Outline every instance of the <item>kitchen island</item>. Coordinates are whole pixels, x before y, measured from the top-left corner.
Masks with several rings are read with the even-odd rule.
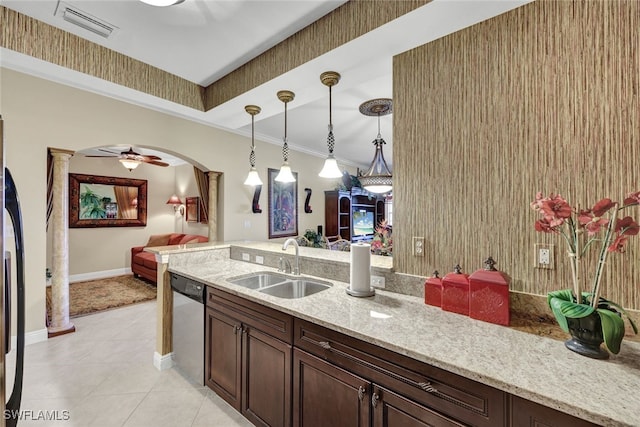
[[[624,341],[619,355],[613,355],[609,361],[591,360],[568,351],[562,342],[475,320],[425,305],[422,298],[379,290],[374,297],[356,298],[346,294],[347,282],[318,277],[333,284],[331,288],[300,299],[282,299],[229,283],[228,278],[260,271],[276,271],[271,267],[232,259],[226,255],[235,249],[259,251],[266,257],[271,250],[275,257],[283,255],[280,245],[260,243],[194,249],[183,253],[173,252],[169,257],[169,271],[197,280],[213,288],[365,342],[525,399],[575,416],[599,425],[612,426],[640,426],[640,344]],[[324,262],[328,251],[300,248],[301,257],[308,262],[318,256],[318,262]],[[334,263],[348,263],[349,255],[332,253]]]

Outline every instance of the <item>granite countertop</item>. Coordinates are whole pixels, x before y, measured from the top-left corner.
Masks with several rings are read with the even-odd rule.
[[[227,282],[228,278],[258,271],[275,271],[275,269],[245,262],[221,258],[211,262],[180,262],[169,266],[169,270],[247,299],[380,346],[415,359],[604,426],[640,426],[640,344],[624,341],[619,355],[613,355],[609,361],[593,360],[576,354],[566,349],[561,341],[539,336],[484,322],[426,305],[421,298],[377,290],[375,297],[357,298],[346,295],[347,283],[318,278],[333,284],[330,289],[299,299],[284,299],[267,295]]]

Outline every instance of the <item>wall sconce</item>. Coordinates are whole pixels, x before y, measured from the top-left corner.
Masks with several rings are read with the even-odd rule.
[[[174,212],[179,212],[181,216],[183,216],[185,212],[185,208],[182,201],[181,200],[176,194],[173,194],[165,204],[172,205],[174,209]]]

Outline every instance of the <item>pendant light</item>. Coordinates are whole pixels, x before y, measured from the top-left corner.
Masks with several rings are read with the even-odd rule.
[[[328,71],[321,74],[320,79],[323,84],[329,87],[329,119],[327,143],[329,154],[319,175],[320,177],[327,178],[342,178],[342,173],[339,168],[333,153],[335,142],[333,133],[332,116],[332,87],[338,83],[341,77],[339,73],[332,71]]]
[[[282,182],[295,182],[296,180],[292,173],[291,169],[288,163],[288,156],[289,152],[287,138],[287,103],[293,100],[295,95],[293,92],[286,90],[281,91],[277,92],[278,99],[284,103],[285,107],[284,123],[283,164],[278,174],[275,178],[275,181]]]
[[[382,194],[391,191],[392,187],[392,174],[384,158],[383,151],[383,145],[386,144],[380,133],[380,117],[392,113],[392,100],[387,98],[380,98],[367,101],[360,105],[359,109],[362,114],[369,116],[378,116],[378,133],[376,139],[372,142],[376,147],[374,158],[368,170],[362,175],[358,177],[360,182],[364,189],[370,192]]]
[[[249,159],[250,161],[250,170],[248,175],[244,183],[246,185],[254,186],[263,184],[255,167],[255,153],[254,130],[254,119],[255,115],[261,113],[261,107],[254,105],[248,105],[244,107],[246,112],[251,115],[251,128],[252,132],[251,137],[251,151]]]
[[[139,0],[145,3],[153,6],[160,7],[164,7],[176,5],[181,3],[185,0]]]

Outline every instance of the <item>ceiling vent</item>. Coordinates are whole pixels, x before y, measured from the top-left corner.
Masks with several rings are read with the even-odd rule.
[[[62,18],[66,21],[99,35],[105,38],[109,38],[118,28],[107,22],[80,10],[76,7],[63,2],[59,2],[54,15]]]

